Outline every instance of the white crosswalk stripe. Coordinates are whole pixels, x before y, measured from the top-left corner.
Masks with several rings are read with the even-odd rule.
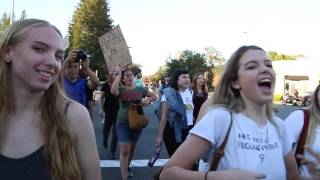
[[[100,163],[100,167],[120,167],[120,163],[119,160],[101,160]],[[150,160],[132,160],[130,166],[131,167],[147,167],[148,165],[148,161]],[[159,159],[155,162],[154,166],[162,166],[169,160],[167,159]]]

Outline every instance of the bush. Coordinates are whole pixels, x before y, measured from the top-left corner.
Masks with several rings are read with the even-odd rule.
[[[283,95],[281,94],[275,94],[273,98],[275,102],[276,101],[281,101],[281,99]]]

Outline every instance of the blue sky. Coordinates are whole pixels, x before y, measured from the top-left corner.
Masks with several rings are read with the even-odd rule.
[[[111,9],[110,13],[115,25],[120,24],[121,28],[130,48],[130,52],[134,62],[142,65],[143,74],[151,74],[157,70],[159,66],[164,64],[169,55],[173,56],[178,52],[186,49],[200,51],[207,47],[211,46],[222,52],[224,57],[228,58],[233,51],[240,46],[246,44],[253,44],[258,45],[267,50],[275,50],[282,53],[295,54],[303,54],[308,57],[315,59],[319,51],[320,33],[320,1],[316,0],[133,0],[109,0]],[[15,0],[15,13],[19,16],[22,10],[26,10],[28,18],[37,18],[46,19],[56,26],[61,30],[63,35],[67,34],[68,27],[79,0],[57,0],[53,1],[31,0]],[[11,12],[11,4],[12,0],[1,0],[0,13],[7,12]]]

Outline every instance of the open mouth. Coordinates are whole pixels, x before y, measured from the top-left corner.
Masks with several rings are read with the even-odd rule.
[[[38,73],[43,77],[48,78],[52,77],[53,74],[52,73],[47,71],[37,70]]]
[[[262,79],[262,80],[258,82],[258,86],[261,87],[271,89],[272,85],[271,79]]]

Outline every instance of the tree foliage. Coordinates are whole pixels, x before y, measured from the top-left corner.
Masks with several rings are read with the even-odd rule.
[[[155,75],[161,79],[166,75],[172,76],[177,69],[186,69],[189,73],[191,77],[193,77],[195,73],[200,72],[204,73],[206,76],[207,84],[210,90],[211,88],[212,90],[212,83],[214,75],[214,71],[215,67],[219,67],[223,66],[224,62],[224,58],[222,57],[220,52],[215,49],[211,47],[205,49],[205,53],[201,53],[193,51],[187,50],[185,50],[179,53],[178,54],[175,58],[169,57],[164,67],[161,67]]]
[[[289,55],[281,54],[275,51],[268,51],[268,58],[269,56],[270,60],[274,61],[279,60],[296,60],[297,56],[291,55]]]
[[[214,68],[216,67],[223,66],[225,62],[225,58],[222,56],[221,52],[217,50],[213,47],[208,47],[204,49],[205,53],[205,57],[207,61],[207,64],[212,67]]]
[[[189,72],[191,76],[195,74],[197,72],[205,72],[209,70],[210,70],[210,66],[207,65],[206,60],[204,57],[204,55],[200,53],[191,51],[190,50],[186,50],[179,53],[179,55],[175,58],[169,59],[166,64],[167,66],[167,74],[170,76],[172,76],[177,69],[185,69]]]
[[[98,70],[98,75],[101,80],[104,80],[106,77],[106,71],[107,71],[102,51],[99,42],[98,38],[110,30],[113,26],[113,21],[110,17],[109,12],[108,2],[104,0],[81,0],[73,16],[72,21],[69,27],[69,48],[66,50],[73,49],[81,49],[91,55],[91,59],[90,66],[93,70]]]
[[[158,81],[162,79],[166,76],[172,76],[177,69],[187,69],[191,77],[193,77],[195,73],[200,72],[204,73],[206,77],[206,81],[210,91],[213,89],[212,83],[215,73],[220,73],[224,66],[225,60],[219,51],[212,47],[205,48],[204,53],[197,52],[189,50],[185,50],[181,52],[180,51],[176,57],[168,57],[165,65],[160,67],[156,73],[151,77],[147,77],[153,81]],[[222,69],[217,71],[216,69]]]
[[[10,15],[9,15],[5,12],[2,16],[0,22],[0,32],[4,31],[10,24],[10,19],[11,19]]]
[[[0,33],[6,29],[6,28],[10,26],[11,19],[10,14],[8,14],[5,12],[4,12],[0,20]],[[21,13],[20,19],[18,20],[22,19],[25,19],[27,16],[26,12],[24,9]]]

